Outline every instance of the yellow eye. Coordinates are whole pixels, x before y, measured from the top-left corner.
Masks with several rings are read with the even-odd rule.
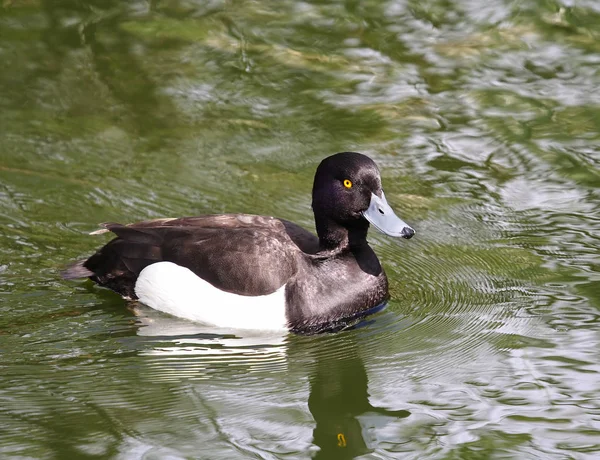
[[[352,183],[350,180],[346,179],[343,182],[344,186],[347,188],[351,188],[353,184]]]

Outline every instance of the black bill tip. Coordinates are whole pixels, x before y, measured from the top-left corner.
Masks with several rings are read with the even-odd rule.
[[[404,227],[401,232],[401,236],[406,239],[409,239],[413,237],[415,233],[414,229],[413,229],[410,227]]]

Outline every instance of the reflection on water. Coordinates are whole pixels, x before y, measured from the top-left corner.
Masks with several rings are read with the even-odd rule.
[[[0,456],[10,458],[443,458],[596,458],[600,452],[599,399],[600,164],[599,55],[600,9],[595,1],[467,1],[265,2],[10,0],[0,6],[0,266],[0,426]],[[87,255],[106,240],[86,236],[100,222],[224,212],[247,212],[280,216],[312,229],[310,190],[315,167],[324,156],[343,150],[365,151],[381,166],[387,199],[416,227],[418,238],[400,244],[375,234],[369,237],[389,276],[392,298],[386,310],[359,329],[321,337],[277,336],[206,328],[145,310],[129,311],[120,299],[89,284],[63,283],[56,274],[67,262]]]
[[[137,335],[151,339],[151,347],[141,352],[141,356],[156,357],[151,362],[156,371],[156,379],[179,380],[185,377],[193,379],[210,378],[210,373],[204,372],[216,363],[220,366],[243,366],[247,372],[270,370],[271,371],[285,370],[287,363],[287,333],[222,329],[203,325],[164,315],[143,305],[139,305],[135,307],[139,327]]]
[[[361,422],[361,417],[374,416],[396,418],[408,417],[409,412],[404,410],[390,411],[374,407],[369,403],[368,384],[368,377],[353,335],[344,340],[344,354],[340,356],[332,355],[331,345],[316,348],[314,369],[310,377],[310,393],[308,399],[308,406],[316,424],[313,434],[313,442],[321,449],[314,459],[351,459],[374,451],[373,447],[367,445],[370,435]]]
[[[152,382],[167,381],[175,382],[205,380],[214,378],[215,369],[243,369],[245,378],[254,373],[262,374],[260,378],[280,372],[286,372],[292,367],[300,366],[303,373],[308,373],[308,410],[315,423],[311,441],[318,449],[314,459],[349,459],[375,451],[368,427],[386,426],[386,421],[409,417],[409,412],[405,410],[389,410],[371,405],[369,400],[367,372],[360,355],[360,338],[353,332],[316,338],[298,337],[290,341],[288,334],[277,334],[257,331],[221,330],[192,323],[164,315],[141,305],[136,308],[138,336],[151,339],[150,346],[140,354],[147,357],[145,371]],[[260,424],[261,414],[257,413],[254,423]]]

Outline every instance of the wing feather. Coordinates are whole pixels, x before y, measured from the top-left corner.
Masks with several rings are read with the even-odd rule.
[[[89,277],[100,284],[110,288],[123,295],[135,298],[134,288],[137,277],[144,268],[153,263],[161,261],[169,261],[188,268],[198,276],[224,291],[253,296],[270,294],[286,283],[296,270],[296,257],[302,252],[287,232],[286,227],[278,218],[240,214],[191,217],[145,221],[127,225],[112,223],[101,224],[105,229],[115,234],[116,238],[109,242],[71,273],[84,275],[93,274]]]

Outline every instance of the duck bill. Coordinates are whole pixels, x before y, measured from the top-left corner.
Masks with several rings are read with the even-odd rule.
[[[396,215],[388,203],[383,192],[379,198],[376,194],[372,194],[369,208],[363,212],[363,216],[376,228],[383,233],[395,237],[401,237],[409,239],[415,234],[415,231]]]

